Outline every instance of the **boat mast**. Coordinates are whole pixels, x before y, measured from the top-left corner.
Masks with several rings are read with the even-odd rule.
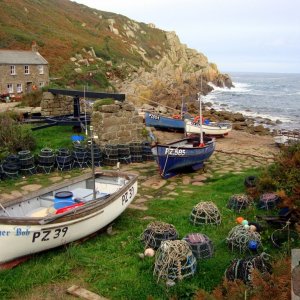
[[[202,84],[202,75],[201,78],[201,90],[198,94],[199,105],[199,109],[200,119],[199,118],[200,126],[200,146],[204,146],[203,138],[203,134],[202,119],[202,104],[201,100]]]
[[[95,179],[95,174],[94,157],[94,148],[93,137],[94,139],[93,130],[93,126],[90,126],[91,145],[91,156],[92,172],[93,188],[93,200],[97,199],[96,198]]]

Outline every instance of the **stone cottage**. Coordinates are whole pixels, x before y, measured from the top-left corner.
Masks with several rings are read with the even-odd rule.
[[[13,97],[22,95],[43,87],[49,84],[49,67],[47,62],[36,49],[36,44],[33,44],[31,51],[15,50],[6,50],[0,49],[0,95],[8,94]]]

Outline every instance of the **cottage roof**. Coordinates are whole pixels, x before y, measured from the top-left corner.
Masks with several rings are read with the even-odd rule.
[[[44,65],[49,63],[41,56],[39,52],[32,51],[14,50],[4,50],[0,49],[0,64],[11,64],[15,65],[20,64],[25,65],[23,64],[34,65]]]

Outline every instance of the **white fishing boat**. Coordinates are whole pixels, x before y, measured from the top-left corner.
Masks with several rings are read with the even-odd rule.
[[[114,220],[127,208],[134,198],[137,192],[137,175],[133,175],[114,171],[103,171],[90,174],[86,174],[40,190],[4,203],[0,204],[0,265],[18,258],[22,257],[70,243],[90,235],[110,224]]]
[[[221,122],[208,122],[210,121],[199,122],[199,119],[190,120],[186,119],[188,120],[185,120],[185,133],[188,134],[200,134],[200,125],[202,125],[203,134],[207,135],[218,136],[223,136],[228,135],[228,134],[232,129],[232,125],[231,123]]]

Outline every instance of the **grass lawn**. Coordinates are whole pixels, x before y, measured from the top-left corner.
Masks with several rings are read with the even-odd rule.
[[[228,174],[217,178],[213,177],[203,186],[182,185],[182,178],[175,179],[177,196],[173,196],[171,201],[164,193],[153,192],[154,198],[146,204],[150,207],[146,212],[128,209],[113,223],[113,236],[103,232],[85,241],[35,255],[31,259],[12,270],[0,272],[0,299],[53,299],[54,295],[57,299],[69,299],[64,290],[74,283],[108,298],[113,299],[168,299],[172,297],[176,299],[191,299],[196,290],[200,288],[210,291],[221,282],[225,270],[229,265],[232,259],[242,257],[239,252],[231,252],[226,245],[225,240],[231,228],[236,225],[236,217],[241,215],[250,221],[258,214],[266,214],[266,211],[258,211],[255,207],[251,207],[240,214],[233,212],[225,207],[231,194],[241,193],[245,191],[243,183],[245,176],[257,173],[253,169],[243,174]],[[142,218],[149,215],[157,220],[174,224],[181,238],[192,232],[200,232],[206,234],[213,242],[215,249],[215,256],[208,260],[198,262],[196,275],[186,279],[170,288],[166,287],[165,282],[157,282],[157,278],[153,276],[155,258],[139,258],[138,253],[144,252],[144,247],[140,240],[141,235],[150,221]],[[222,216],[222,222],[220,226],[209,225],[196,227],[189,222],[189,216],[193,206],[202,201],[213,201],[218,207]],[[271,254],[274,261],[286,254],[286,249],[277,250],[272,247],[268,237],[273,229],[267,228],[262,235],[263,251]],[[139,193],[142,195],[147,192],[140,188]],[[55,293],[55,289],[60,291],[61,298]],[[138,170],[144,169],[142,163]]]

